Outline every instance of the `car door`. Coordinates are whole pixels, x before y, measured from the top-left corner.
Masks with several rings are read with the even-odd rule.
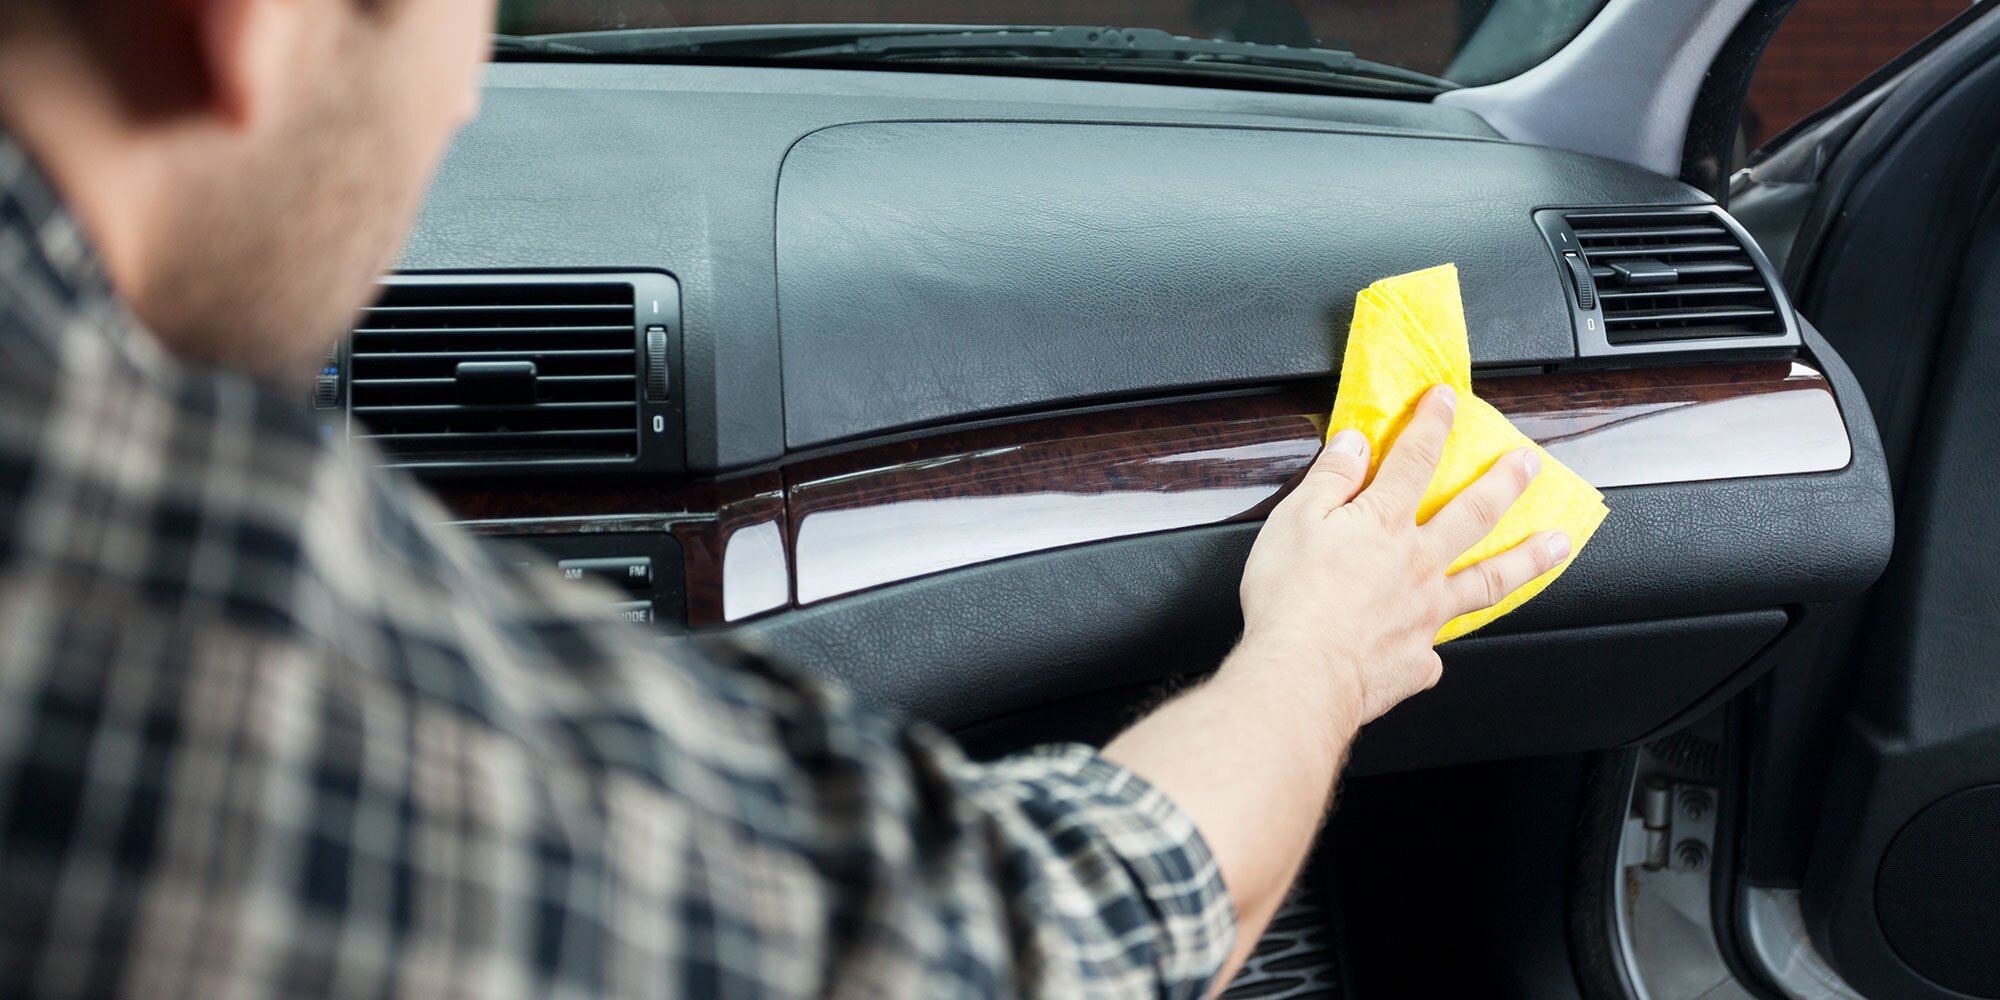
[[[1764,890],[1795,891],[1813,946],[1856,993],[1872,998],[2000,997],[2000,568],[2000,524],[1991,513],[1999,476],[1990,450],[2000,408],[2000,207],[2000,19],[1977,7],[1798,131],[1739,179],[1736,205],[1766,246],[1791,246],[1783,273],[1798,309],[1849,362],[1874,412],[1897,501],[1897,541],[1888,572],[1867,597],[1844,608],[1822,638],[1813,668],[1771,673],[1751,720],[1751,781],[1737,905]],[[1740,930],[1745,939],[1770,931],[1747,906]]]

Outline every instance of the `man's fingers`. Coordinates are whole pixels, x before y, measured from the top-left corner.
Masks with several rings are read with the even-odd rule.
[[[1429,390],[1418,403],[1410,420],[1390,448],[1368,490],[1368,494],[1391,513],[1413,515],[1438,466],[1455,417],[1456,395],[1449,386],[1439,385]]]
[[[1477,480],[1451,500],[1426,523],[1425,530],[1431,533],[1446,559],[1454,559],[1487,535],[1521,496],[1541,469],[1542,458],[1534,448],[1524,448],[1502,456]]]
[[[1369,445],[1362,433],[1350,428],[1342,430],[1332,436],[1314,461],[1294,494],[1300,503],[1309,506],[1313,512],[1322,515],[1351,501],[1360,490],[1367,476]]]
[[[1452,574],[1447,579],[1448,595],[1456,616],[1486,608],[1498,603],[1518,588],[1554,568],[1569,556],[1571,545],[1568,536],[1560,532],[1544,532],[1533,536],[1510,549]]]

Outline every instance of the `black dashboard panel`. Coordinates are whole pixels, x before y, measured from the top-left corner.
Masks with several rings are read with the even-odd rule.
[[[1459,265],[1475,364],[1522,364],[1573,359],[1577,348],[1555,261],[1532,219],[1533,209],[1560,204],[1682,204],[1706,200],[1685,185],[1611,161],[1525,146],[1455,137],[1258,128],[1173,127],[1043,122],[872,122],[824,129],[802,139],[787,156],[778,193],[777,249],[787,440],[794,448],[979,414],[1116,396],[1244,384],[1331,372],[1357,291],[1378,278],[1454,260]]]
[[[1060,230],[1068,213],[1123,230],[1138,283],[1111,287],[1078,283],[1019,290],[1022,300],[980,303],[999,311],[1073,309],[1103,329],[1073,321],[1063,336],[1131,340],[1134,320],[1104,309],[1103,302],[1146,302],[1146,316],[1182,314],[1153,336],[1175,338],[1169,370],[1123,382],[1168,388],[1172,372],[1214,383],[1255,373],[1329,374],[1357,281],[1394,273],[1392,261],[1456,260],[1467,273],[1471,315],[1507,325],[1474,333],[1479,359],[1566,357],[1560,326],[1531,326],[1558,313],[1559,278],[1544,249],[1534,258],[1530,210],[1543,206],[1703,200],[1692,188],[1610,161],[1503,142],[1472,113],[1423,103],[1079,80],[812,69],[505,63],[490,68],[482,112],[453,146],[400,265],[412,271],[666,270],[680,281],[684,305],[688,465],[694,470],[737,468],[780,458],[787,444],[785,381],[793,393],[849,391],[809,366],[854,334],[844,324],[893,318],[877,304],[848,299],[827,316],[840,324],[788,337],[781,373],[778,239],[780,170],[792,148],[819,133],[868,135],[861,123],[956,120],[1141,124],[1133,133],[1176,139],[1159,162],[1139,162],[1103,128],[1066,127],[1079,138],[1102,136],[1141,174],[1126,175],[1118,201],[1143,210],[1130,218],[1095,220],[1086,191],[1043,206],[1016,201],[1023,232]],[[978,404],[1079,392],[1041,376],[965,365],[926,372],[954,379]],[[1204,278],[1219,254],[1281,261],[1298,287],[1264,284],[1253,300]],[[1189,210],[1224,227],[1203,237],[1206,258],[1145,235]],[[892,317],[927,327],[886,331],[887,342],[940,350],[953,331],[919,308]],[[1020,249],[1090,273],[1089,243],[1043,243]],[[1231,184],[1256,183],[1282,204],[1263,210],[1249,200],[1259,192],[1197,183],[1196,166],[1231,169]],[[1272,347],[1226,343],[1208,324],[1226,312],[1231,331],[1277,332]],[[946,227],[979,223],[977,190],[952,186],[972,200],[935,220]],[[863,186],[844,192],[872,205],[901,194],[935,200],[937,193]],[[1323,259],[1281,258],[1275,242],[1303,237]],[[830,183],[851,177],[851,161],[805,160]],[[888,220],[860,220],[871,248],[898,237]],[[967,127],[958,169],[998,132]],[[1012,182],[1024,195],[1052,183],[1048,164]],[[913,170],[923,153],[895,146],[876,152]],[[1015,355],[1007,365],[1049,368],[1068,358]],[[936,390],[904,386],[937,414]],[[1241,150],[1294,156],[1259,166]],[[898,278],[864,271],[854,277],[880,288]],[[1156,181],[1193,202],[1145,194]],[[810,314],[781,318],[788,334]],[[821,258],[809,277],[832,281]],[[786,307],[825,308],[795,297]]]
[[[1326,387],[1356,291],[1375,278],[1451,259],[1461,267],[1475,360],[1490,369],[1576,362],[1564,281],[1530,214],[1538,208],[1705,203],[1694,188],[1610,161],[1505,142],[1469,113],[1423,104],[1143,85],[946,74],[706,67],[504,64],[491,70],[484,112],[453,150],[403,261],[409,270],[555,273],[665,271],[678,279],[683,299],[688,476],[454,487],[459,515],[517,535],[520,522],[671,526],[687,558],[689,618],[699,629],[754,618],[738,630],[806,666],[846,680],[866,698],[953,726],[1037,732],[1024,718],[1060,702],[1102,697],[1127,710],[1130,689],[1213,667],[1235,636],[1235,580],[1256,525],[1247,521],[1077,545],[928,576],[800,608],[789,509],[799,462],[866,459],[860,444],[1085,403],[1159,402],[1224,388]],[[1847,426],[1853,458],[1837,471],[1617,488],[1596,541],[1547,595],[1447,655],[1482,680],[1429,698],[1363,743],[1362,764],[1387,769],[1627,741],[1742,684],[1747,662],[1815,605],[1861,591],[1886,563],[1892,511],[1873,421],[1841,360],[1807,327],[1803,360],[1824,369]],[[765,568],[754,606],[737,616],[720,577],[753,554]],[[1529,738],[1486,717],[1538,720]]]
[[[689,465],[697,470],[737,467],[778,458],[785,447],[780,383],[774,225],[779,168],[788,149],[802,137],[829,126],[874,119],[1005,116],[1355,129],[1491,138],[1496,133],[1470,112],[1417,103],[1086,81],[805,69],[512,63],[490,68],[482,112],[452,148],[401,263],[409,270],[667,270],[681,281],[685,309]]]

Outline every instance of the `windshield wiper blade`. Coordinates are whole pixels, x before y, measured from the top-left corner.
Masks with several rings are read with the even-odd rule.
[[[953,54],[1008,53],[1112,60],[1169,61],[1195,67],[1218,65],[1303,70],[1339,76],[1359,76],[1418,85],[1440,91],[1458,88],[1453,82],[1401,67],[1364,59],[1349,51],[1234,40],[1204,39],[1176,35],[1158,28],[1075,27],[994,28],[864,37],[832,50],[801,50],[790,54],[809,58],[850,49],[859,54],[891,57]]]
[[[494,35],[496,55],[543,55],[666,58],[681,56],[744,57],[786,55],[795,50],[850,43],[862,38],[981,30],[986,26],[945,24],[822,24],[724,25],[618,29],[527,35]]]
[[[603,55],[598,49],[564,42],[555,36],[521,36],[505,34],[495,34],[492,38],[493,52],[496,58],[533,55],[574,57]]]
[[[1093,66],[1114,70],[1123,64],[1155,71],[1180,68],[1202,71],[1270,70],[1299,75],[1357,78],[1402,84],[1432,92],[1456,89],[1458,84],[1428,74],[1362,58],[1348,51],[1243,41],[1193,38],[1154,28],[1115,28],[1076,26],[1030,26],[823,24],[807,25],[714,26],[575,33],[509,39],[529,46],[500,51],[548,55],[580,55],[576,49],[607,57],[646,58],[751,58],[889,62],[901,60],[989,59],[1086,61]]]

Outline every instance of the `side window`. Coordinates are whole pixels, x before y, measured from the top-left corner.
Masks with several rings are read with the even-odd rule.
[[[1753,77],[1743,114],[1738,160],[1807,115],[1824,106],[1970,6],[1967,0],[1801,0],[1783,21],[1769,43]]]

